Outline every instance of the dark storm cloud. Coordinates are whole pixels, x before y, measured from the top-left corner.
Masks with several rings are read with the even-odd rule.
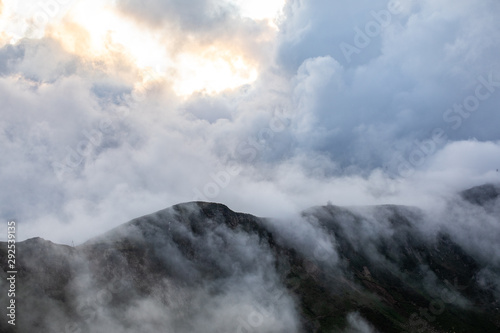
[[[477,6],[469,1],[462,1],[451,9],[446,1],[418,3],[411,1],[356,2],[347,5],[336,2],[318,1],[306,2],[290,1],[287,7],[288,19],[283,23],[278,61],[295,80],[294,96],[298,114],[306,119],[299,118],[297,123],[310,128],[304,131],[304,137],[297,138],[299,146],[330,154],[345,166],[352,164],[373,168],[388,162],[394,152],[409,154],[415,147],[415,140],[422,141],[432,137],[434,129],[441,129],[449,140],[476,138],[483,141],[498,139],[496,106],[500,100],[500,68],[497,56],[499,47],[490,36],[500,36],[499,28],[493,24],[495,15],[500,9],[497,3],[490,1]],[[446,140],[437,143],[442,147]]]

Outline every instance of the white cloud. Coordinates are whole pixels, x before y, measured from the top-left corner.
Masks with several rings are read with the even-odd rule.
[[[198,1],[195,7],[182,3],[150,1],[138,11],[139,1],[120,1],[120,10],[150,29],[169,28],[162,38],[171,38],[182,50],[194,50],[206,44],[231,45],[254,62],[260,71],[257,79],[250,84],[216,95],[199,93],[183,98],[175,95],[174,76],[155,77],[150,81],[126,58],[112,52],[108,60],[89,58],[63,49],[54,38],[27,40],[0,48],[1,148],[1,219],[17,218],[21,224],[19,232],[23,238],[37,235],[59,242],[81,242],[130,219],[195,197],[195,190],[211,189],[218,193],[206,199],[225,203],[235,209],[261,215],[278,215],[331,201],[343,205],[389,203],[428,205],[437,197],[479,183],[498,180],[498,113],[500,70],[496,39],[500,34],[496,20],[500,7],[494,0],[478,4],[468,1],[453,3],[443,0],[422,2],[401,1],[402,13],[392,15],[390,24],[347,62],[340,48],[341,42],[355,44],[356,25],[362,28],[375,19],[371,11],[387,10],[388,1],[359,1],[347,4],[328,1],[288,1],[278,34],[266,24],[242,18],[232,6],[214,1]],[[481,78],[488,79],[490,74],[494,83],[490,96],[466,117],[460,114],[461,124],[457,130],[443,117],[447,111],[474,95]],[[411,164],[411,156],[439,127],[446,138],[425,155],[418,165]],[[221,176],[234,163],[241,168],[227,179]],[[401,174],[397,167],[407,162],[414,173]],[[54,164],[69,166],[63,175],[54,172]],[[144,78],[146,93],[138,97],[137,90]],[[219,185],[213,178],[220,176]]]

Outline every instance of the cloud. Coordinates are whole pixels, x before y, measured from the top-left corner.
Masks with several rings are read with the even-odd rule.
[[[222,48],[222,53],[231,50],[235,52],[231,57],[242,56],[251,64],[260,66],[268,62],[270,51],[274,47],[271,43],[275,32],[265,21],[242,17],[240,12],[241,8],[236,2],[219,0],[167,1],[149,0],[145,1],[125,0],[117,2],[117,10],[140,24],[156,30],[162,37],[165,46],[174,57],[184,52],[205,53],[208,47]]]
[[[181,207],[167,209],[116,229],[79,247],[57,246],[39,239],[26,242],[22,248],[27,257],[23,262],[27,271],[32,272],[24,281],[29,288],[17,297],[26,301],[28,317],[19,324],[27,331],[36,325],[47,330],[70,332],[89,330],[95,332],[155,332],[159,329],[180,332],[248,332],[256,330],[266,332],[299,332],[301,325],[295,302],[283,284],[285,258],[277,258],[266,237],[255,232],[259,222],[251,218],[231,215],[243,223],[230,226],[218,207],[206,207],[215,215],[208,219],[199,206],[186,204]],[[45,268],[54,259],[57,270],[40,274],[40,260],[34,251],[52,254],[42,259]],[[47,279],[42,283],[48,290],[38,290],[43,295],[34,295],[33,290],[39,287],[40,279]],[[51,314],[50,318],[42,318],[42,312],[33,309],[40,306]],[[128,244],[130,251],[124,251],[123,244]]]
[[[176,73],[152,73],[138,67],[120,48],[111,48],[105,57],[92,57],[68,49],[57,35],[58,25],[54,23],[43,39],[26,39],[0,48],[0,93],[3,103],[0,137],[3,156],[0,183],[7,190],[2,193],[1,219],[15,218],[26,227],[19,229],[21,239],[37,235],[63,243],[80,242],[130,219],[181,202],[198,198],[226,203],[232,208],[264,216],[278,216],[330,201],[340,205],[394,203],[428,206],[449,193],[484,182],[498,181],[498,112],[500,71],[495,40],[499,33],[495,18],[499,10],[497,2],[489,1],[478,5],[466,0],[454,5],[444,0],[423,2],[403,1],[386,24],[382,20],[392,7],[385,1],[342,4],[325,1],[302,2],[288,1],[277,32],[263,22],[244,17],[229,2],[203,1],[188,3],[147,1],[148,7],[136,1],[120,1],[115,12],[135,20],[142,29],[160,34],[159,40],[171,39],[172,55],[197,51],[213,46],[232,55],[240,54],[260,71],[256,80],[240,87],[215,94],[200,92],[185,96],[176,95]],[[378,21],[382,29],[372,31],[369,46],[356,45],[358,27],[364,33]],[[340,46],[343,42],[359,49],[348,62]]]
[[[309,138],[317,136],[315,148],[332,154],[346,166],[356,164],[371,168],[383,164],[394,151],[406,151],[415,139],[421,140],[429,137],[435,128],[443,128],[451,141],[475,137],[481,140],[497,140],[494,128],[484,119],[496,119],[495,105],[500,97],[497,89],[470,114],[461,123],[460,128],[452,128],[445,112],[456,104],[463,104],[484,78],[492,76],[494,82],[499,82],[498,60],[493,55],[498,46],[492,43],[489,35],[499,35],[491,23],[498,6],[491,2],[479,8],[467,1],[452,10],[446,6],[447,2],[425,2],[419,5],[409,1],[401,2],[401,14],[393,14],[390,24],[372,37],[359,33],[370,40],[370,44],[353,55],[349,63],[341,51],[342,43],[356,44],[356,27],[365,31],[365,24],[378,22],[373,13],[383,11],[390,12],[388,2],[372,3],[366,7],[362,1],[347,5],[328,2],[301,3],[293,1],[288,4],[288,19],[284,23],[280,40],[279,63],[297,79],[296,89],[308,82],[318,82],[308,95],[306,111],[300,111],[319,123],[303,135]],[[310,72],[306,76],[304,70],[316,59],[326,59],[339,64],[334,72],[323,66],[324,71]],[[306,91],[294,90],[294,96],[299,102],[305,97]],[[305,141],[304,149],[310,150],[309,141]],[[334,20],[337,15],[343,15],[342,19]],[[348,22],[350,15],[357,18]]]
[[[356,332],[363,333],[373,333],[378,332],[358,313],[350,313],[347,317],[348,326],[344,332],[347,333],[352,333]]]
[[[148,1],[124,0],[118,2],[119,8],[149,23],[154,24],[168,23],[173,22],[182,29],[188,31],[199,31],[223,26],[231,16],[236,16],[237,9],[229,3],[224,1],[202,0],[194,0],[185,2],[148,0]]]

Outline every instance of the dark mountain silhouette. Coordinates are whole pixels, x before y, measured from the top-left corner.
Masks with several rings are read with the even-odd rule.
[[[427,229],[423,226],[433,218],[430,213],[411,207],[389,205],[369,207],[341,207],[330,205],[310,208],[299,216],[287,219],[261,218],[231,211],[228,207],[215,203],[193,202],[178,205],[131,221],[77,247],[62,246],[36,237],[17,244],[17,332],[324,332],[500,332],[500,265],[492,254],[482,254],[482,247],[475,251],[473,245],[464,246],[457,237],[446,228]],[[462,192],[448,208],[459,215],[464,206],[471,204],[478,208],[474,216],[479,220],[500,222],[491,207],[498,207],[499,186],[485,185]],[[7,291],[7,245],[0,245],[0,261],[3,265],[1,289]],[[7,307],[7,295],[5,291],[0,295],[1,307]],[[15,331],[2,319],[1,332]],[[486,232],[497,233],[500,228]]]
[[[461,194],[463,198],[471,203],[482,206],[497,199],[500,195],[500,186],[493,184],[485,184],[485,185],[474,187],[470,189],[463,191]]]

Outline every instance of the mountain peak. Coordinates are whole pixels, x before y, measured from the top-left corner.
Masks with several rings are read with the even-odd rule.
[[[473,187],[461,192],[460,194],[462,198],[470,203],[477,205],[482,206],[492,201],[497,199],[500,195],[500,184],[487,183],[483,185]]]

